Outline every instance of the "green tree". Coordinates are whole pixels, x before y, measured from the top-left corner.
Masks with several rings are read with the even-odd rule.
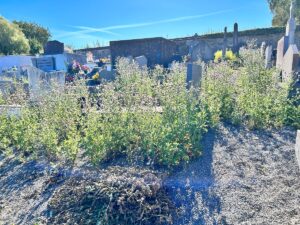
[[[29,39],[30,50],[30,54],[33,55],[40,53],[43,51],[43,47],[42,45],[37,39],[33,38],[34,39]]]
[[[0,53],[7,55],[10,54],[25,54],[29,52],[29,42],[26,38],[22,31],[20,30],[18,26],[12,23],[11,23],[4,18],[0,16]]]
[[[272,23],[273,26],[285,26],[289,18],[290,12],[290,5],[292,0],[268,0],[269,5],[270,9],[273,14],[273,18]],[[300,24],[300,0],[295,0],[295,10],[294,10],[296,18],[297,24]]]
[[[30,53],[33,54],[41,53],[41,52],[43,49],[43,47],[51,37],[51,34],[48,28],[45,28],[35,23],[28,22],[22,21],[13,21],[14,24],[18,25],[29,41],[30,45]]]

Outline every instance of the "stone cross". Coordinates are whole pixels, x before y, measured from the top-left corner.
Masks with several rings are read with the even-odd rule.
[[[290,18],[296,17],[295,16],[295,1],[293,0],[291,1],[290,12]]]
[[[233,51],[234,53],[238,53],[239,49],[238,42],[238,25],[236,22],[234,25],[233,41]]]
[[[227,27],[225,27],[224,30],[224,34],[223,45],[222,56],[224,59],[226,55],[227,45]]]
[[[287,24],[286,31],[286,36],[288,36],[289,40],[289,45],[291,45],[295,43],[295,39],[296,23],[294,14],[294,3],[295,5],[294,1],[291,2],[290,13],[290,17]]]

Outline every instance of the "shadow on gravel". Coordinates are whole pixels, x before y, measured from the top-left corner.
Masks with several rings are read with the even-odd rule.
[[[217,221],[216,215],[219,215],[221,210],[219,197],[213,194],[211,190],[215,183],[212,164],[213,160],[213,151],[216,135],[216,130],[210,130],[204,137],[202,142],[203,154],[200,158],[190,163],[186,168],[175,171],[170,177],[165,180],[164,184],[171,198],[175,203],[180,212],[177,221],[175,221],[175,225],[192,224],[200,225],[205,224],[220,224],[220,221]]]

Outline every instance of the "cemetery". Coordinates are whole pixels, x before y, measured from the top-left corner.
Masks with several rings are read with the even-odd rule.
[[[238,23],[223,28],[225,32],[178,38],[166,38],[160,37],[110,41],[109,46],[81,48],[74,50],[56,39],[44,41],[43,50],[34,54],[11,53],[0,55],[0,224],[36,225],[57,224],[82,224],[95,225],[137,224],[141,225],[162,224],[189,225],[230,224],[300,224],[300,30],[296,0],[289,5],[288,17],[285,28],[281,27],[241,31]]]

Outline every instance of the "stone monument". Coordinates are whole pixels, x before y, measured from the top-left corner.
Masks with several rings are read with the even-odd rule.
[[[295,44],[295,33],[296,29],[295,14],[295,4],[294,0],[293,0],[291,4],[290,11],[290,17],[287,23],[285,36],[280,39],[277,46],[277,56],[276,65],[277,69],[281,70],[282,71],[282,75],[283,81],[294,79],[294,74],[295,72],[299,72],[299,59],[300,61],[299,51],[296,45]]]
[[[270,69],[272,66],[272,56],[273,50],[272,45],[271,45],[267,46],[267,47],[265,51],[265,67],[266,69]]]
[[[238,35],[238,25],[236,22],[234,25],[233,40],[233,51],[234,53],[238,53],[239,52],[239,48]]]
[[[189,63],[187,66],[187,78],[186,76],[187,87],[190,88],[192,86],[196,88],[200,87],[202,75],[202,66],[197,64]]]
[[[227,27],[225,27],[224,30],[223,47],[222,52],[222,56],[224,59],[226,55],[227,45]]]

